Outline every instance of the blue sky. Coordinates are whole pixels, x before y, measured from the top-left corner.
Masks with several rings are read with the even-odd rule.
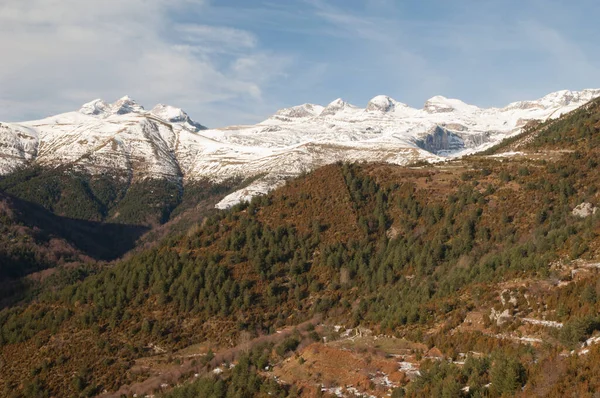
[[[77,109],[82,103],[99,97],[111,102],[127,93],[147,108],[161,102],[184,108],[195,120],[212,127],[260,121],[280,108],[307,102],[326,104],[339,97],[362,107],[374,96],[383,93],[417,108],[433,95],[443,95],[481,106],[502,106],[515,100],[534,99],[560,89],[600,88],[600,54],[596,42],[600,32],[595,16],[600,15],[600,3],[588,0],[579,0],[576,5],[556,0],[449,1],[443,0],[400,1],[382,0],[254,0],[97,0],[3,0],[0,5],[0,50],[4,57],[0,69],[0,121],[26,120]]]

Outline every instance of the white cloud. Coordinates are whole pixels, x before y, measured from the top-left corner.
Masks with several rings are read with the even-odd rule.
[[[180,25],[169,18],[170,12],[181,11],[188,7],[211,7],[207,2],[195,0],[29,0],[3,0],[0,4],[0,51],[3,55],[0,70],[0,120],[16,120],[76,109],[82,103],[98,97],[111,101],[127,93],[149,108],[159,102],[186,107],[189,112],[203,124],[225,124],[227,120],[211,119],[208,109],[210,103],[217,101],[254,101],[261,96],[261,85],[269,83],[269,76],[279,76],[286,65],[288,58],[262,51],[256,38],[252,33],[231,27],[194,24]],[[262,72],[254,74],[250,70]]]

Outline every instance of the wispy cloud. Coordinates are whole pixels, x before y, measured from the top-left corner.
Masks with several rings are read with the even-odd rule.
[[[538,97],[558,88],[578,89],[598,85],[600,56],[596,50],[597,25],[593,18],[600,10],[596,1],[586,0],[578,8],[558,0],[482,2],[449,2],[441,0],[406,2],[383,0],[221,1],[199,0],[0,0],[0,120],[23,120],[75,109],[83,102],[99,97],[110,101],[127,93],[148,107],[160,102],[182,107],[201,122],[210,126],[259,121],[280,107],[305,102],[326,103],[339,96],[363,106],[373,95],[386,94],[416,107],[434,94],[456,97],[481,106],[500,106],[515,100]]]
[[[237,51],[245,49],[254,48],[257,46],[257,39],[255,35],[250,32],[244,30],[227,27],[195,24],[181,24],[175,26],[175,30],[178,34],[179,39],[210,52],[222,52]]]
[[[433,92],[437,93],[442,92],[447,83],[445,76],[437,72],[437,65],[421,55],[411,42],[413,38],[397,18],[376,16],[367,16],[357,13],[350,12],[323,0],[306,0],[314,9],[315,15],[327,22],[333,29],[328,33],[352,43],[353,50],[361,54],[363,68],[371,72],[378,73],[386,77],[388,90],[405,95],[414,96],[417,92],[423,95]],[[367,7],[385,8],[394,6],[392,2],[377,0],[365,2]],[[387,91],[385,94],[394,94]]]
[[[520,26],[525,38],[532,42],[533,47],[551,57],[554,64],[559,66],[562,72],[587,75],[594,74],[600,76],[600,68],[589,60],[588,55],[584,52],[576,41],[570,40],[558,30],[534,20],[529,20],[520,22]]]
[[[83,102],[99,97],[109,100],[128,94],[149,106],[161,102],[194,109],[195,116],[207,124],[226,122],[211,118],[208,104],[220,101],[255,102],[262,97],[262,85],[267,84],[270,76],[279,76],[289,61],[289,57],[262,50],[255,35],[248,31],[228,26],[174,23],[169,16],[171,11],[180,11],[193,4],[197,7],[211,7],[207,2],[186,0],[113,0],[93,1],[67,0],[5,0],[0,5],[0,52],[4,55],[0,72],[0,120],[21,119],[75,109]]]

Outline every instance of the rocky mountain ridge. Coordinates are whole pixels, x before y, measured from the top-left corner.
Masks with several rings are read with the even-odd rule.
[[[564,91],[549,94],[537,100],[512,103],[503,108],[479,108],[459,100],[436,96],[426,101],[422,109],[416,109],[383,95],[375,96],[364,109],[338,99],[325,106],[306,104],[280,110],[264,121],[255,125],[208,129],[193,120],[182,109],[160,104],[148,112],[127,95],[112,103],[98,99],[83,105],[79,111],[61,114],[40,120],[18,123],[0,123],[0,174],[6,174],[30,164],[53,168],[65,166],[93,174],[111,173],[130,180],[150,178],[167,178],[183,182],[207,178],[219,181],[235,176],[250,177],[262,176],[249,186],[225,199],[219,206],[224,207],[278,186],[288,177],[336,161],[380,161],[403,165],[418,160],[441,161],[447,156],[455,156],[484,149],[521,130],[527,122],[558,117],[600,96],[600,90]]]

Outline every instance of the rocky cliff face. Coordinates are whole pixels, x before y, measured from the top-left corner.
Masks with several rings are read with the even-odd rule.
[[[423,149],[434,154],[444,156],[461,151],[465,148],[465,143],[460,136],[440,126],[436,126],[431,133],[427,135],[422,139],[416,140],[416,144]]]

